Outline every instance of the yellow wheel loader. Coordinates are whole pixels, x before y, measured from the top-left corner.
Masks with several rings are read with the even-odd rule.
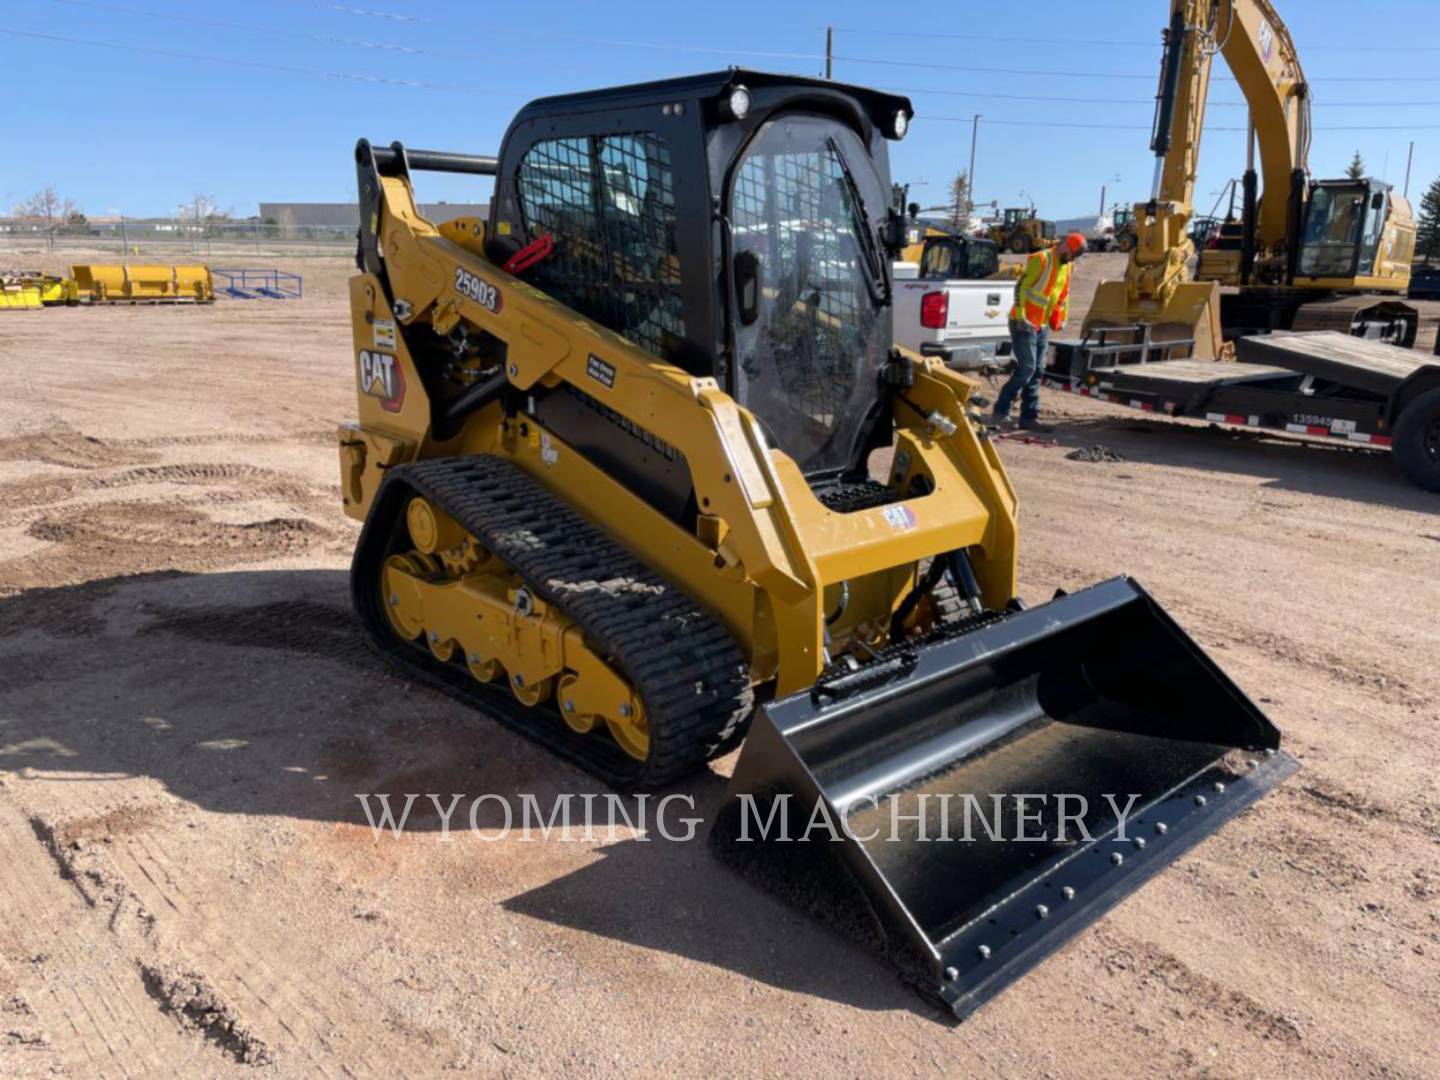
[[[375,649],[401,671],[462,699],[620,789],[662,787],[746,739],[710,835],[713,850],[742,871],[870,943],[926,994],[964,1016],[1280,780],[1292,767],[1274,726],[1135,582],[1121,577],[1028,610],[1016,597],[1016,499],[994,446],[968,407],[971,385],[940,363],[892,349],[890,258],[905,244],[904,218],[890,212],[888,141],[904,136],[912,111],[907,99],[836,83],[733,69],[713,74],[535,101],[513,120],[497,158],[358,144],[359,274],[350,282],[359,419],[338,431],[344,509],[364,524],[352,564],[353,600]],[[411,178],[424,169],[496,178],[488,219],[432,225],[417,212]],[[985,817],[980,842],[932,843],[940,805]],[[1029,801],[1016,836],[1013,798]]]
[[[1054,246],[1057,242],[1056,227],[1054,221],[1037,218],[1033,205],[1027,208],[1008,208],[1004,210],[1001,220],[989,226],[985,235],[1001,249],[1016,254],[1025,254]]]

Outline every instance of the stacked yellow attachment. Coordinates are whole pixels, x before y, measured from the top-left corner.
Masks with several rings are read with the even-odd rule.
[[[75,302],[75,292],[73,280],[43,273],[39,271],[2,271],[0,275],[0,310],[32,310],[47,305]]]
[[[215,299],[212,276],[209,268],[202,265],[179,266],[157,265],[110,265],[86,264],[72,266],[72,276],[79,301],[100,303],[133,302],[210,303]]]

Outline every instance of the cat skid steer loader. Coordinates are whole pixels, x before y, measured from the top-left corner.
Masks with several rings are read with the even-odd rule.
[[[972,387],[940,362],[892,348],[890,258],[904,243],[904,219],[891,207],[887,141],[903,137],[911,116],[909,100],[838,83],[736,70],[536,101],[514,118],[497,158],[358,144],[359,274],[350,281],[359,418],[338,432],[345,511],[364,522],[352,565],[353,601],[375,647],[398,669],[472,704],[620,789],[661,787],[746,740],[711,830],[712,850],[745,873],[865,940],[930,997],[964,1016],[1280,780],[1293,767],[1272,724],[1135,581],[1120,577],[1028,609],[1016,597],[1016,498],[993,445],[967,407]],[[432,225],[417,212],[411,177],[425,170],[496,177],[489,217]],[[935,843],[940,809],[982,808],[988,825],[977,842]],[[1019,796],[1028,817],[1017,834],[1008,800]],[[835,832],[800,829],[819,814]]]

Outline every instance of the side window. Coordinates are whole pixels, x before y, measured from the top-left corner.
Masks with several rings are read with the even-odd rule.
[[[1385,193],[1377,192],[1371,198],[1366,212],[1357,268],[1357,275],[1366,275],[1374,273],[1384,226],[1388,213]]]
[[[955,246],[952,241],[940,240],[932,240],[923,248],[920,277],[924,279],[947,279],[957,276],[957,269],[954,263]]]
[[[668,147],[653,133],[546,140],[532,145],[520,163],[517,183],[521,212],[530,237],[548,233],[555,242],[555,252],[533,268],[531,282],[550,295],[661,357],[685,334],[676,243],[673,175]]]
[[[978,244],[972,243],[969,247],[968,271],[967,276],[972,279],[980,279],[987,278],[999,270],[998,249],[990,244]]]

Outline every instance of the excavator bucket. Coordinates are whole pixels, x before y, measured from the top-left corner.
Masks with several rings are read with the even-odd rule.
[[[853,673],[820,680],[810,691],[772,702],[757,714],[709,839],[717,855],[750,878],[880,952],[923,992],[962,1019],[1297,768],[1279,749],[1279,731],[1137,583],[1122,577],[909,649],[893,649]]]
[[[1189,356],[1196,359],[1217,359],[1222,345],[1219,284],[1215,282],[1186,282],[1179,284],[1166,302],[1131,299],[1125,281],[1105,281],[1100,283],[1083,324],[1083,333],[1090,334],[1094,329],[1149,324],[1151,341],[1157,343],[1190,340],[1194,343]]]

